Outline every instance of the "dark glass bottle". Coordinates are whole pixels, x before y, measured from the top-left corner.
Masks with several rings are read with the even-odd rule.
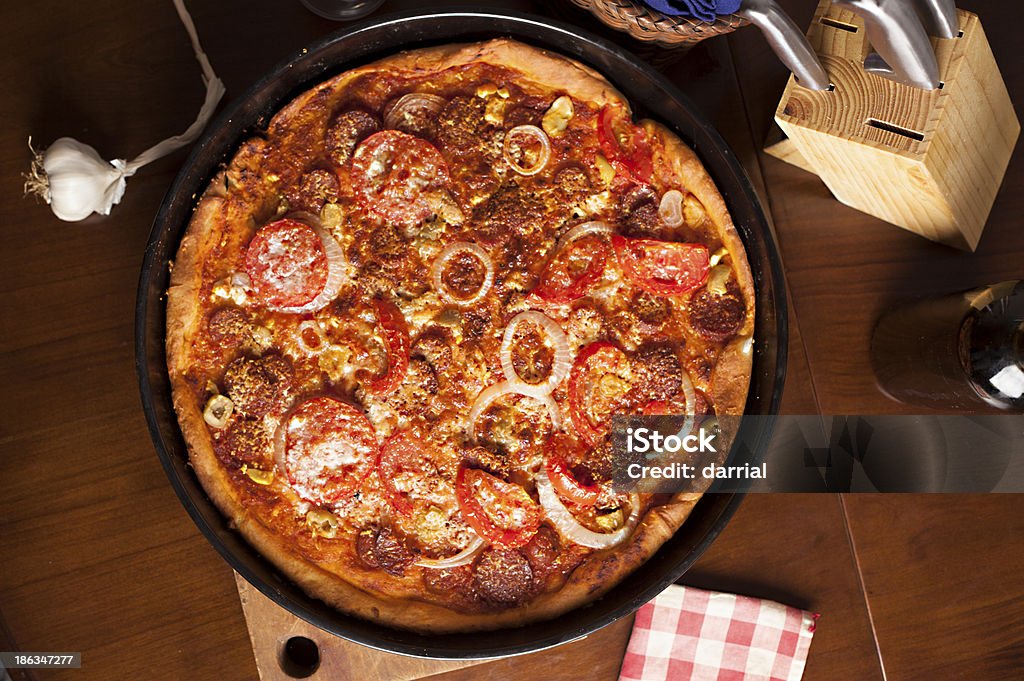
[[[940,409],[975,412],[991,410],[1024,412],[1024,281],[1008,281],[957,294],[910,303],[888,312],[880,319],[872,337],[871,356],[877,380],[884,391],[901,402]]]

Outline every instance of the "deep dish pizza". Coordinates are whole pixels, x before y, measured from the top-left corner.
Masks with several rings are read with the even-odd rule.
[[[201,197],[172,267],[166,345],[174,402],[195,472],[210,496],[242,535],[304,589],[343,611],[401,627],[434,632],[510,626],[556,615],[596,598],[649,558],[682,524],[699,496],[625,493],[612,485],[611,414],[685,414],[687,429],[703,416],[742,413],[749,380],[754,312],[751,273],[723,200],[695,155],[668,129],[652,121],[635,122],[624,98],[597,73],[573,61],[509,40],[406,52],[339,75],[300,95],[274,116],[264,132],[243,144]]]

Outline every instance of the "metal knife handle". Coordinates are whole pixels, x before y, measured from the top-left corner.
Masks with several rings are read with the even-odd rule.
[[[757,26],[763,33],[777,56],[796,77],[801,86],[816,90],[827,90],[830,84],[828,76],[803,33],[792,20],[778,5],[774,0],[744,0],[737,13]]]
[[[929,35],[946,39],[956,38],[959,32],[959,21],[954,0],[916,0],[918,10],[923,24]]]
[[[928,90],[936,89],[939,84],[939,69],[930,41],[912,4],[906,0],[833,0],[834,4],[845,8],[857,14],[864,20],[867,38],[878,54],[868,56],[864,64],[865,70],[908,85]]]

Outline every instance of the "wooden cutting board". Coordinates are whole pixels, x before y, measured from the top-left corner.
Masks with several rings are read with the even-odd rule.
[[[299,677],[315,681],[408,681],[443,675],[472,667],[484,666],[479,672],[472,672],[471,677],[488,676],[505,679],[546,677],[552,681],[574,677],[579,670],[587,668],[590,680],[615,679],[632,626],[632,617],[627,617],[581,640],[529,655],[495,660],[452,661],[415,658],[378,651],[337,637],[296,617],[266,597],[236,573],[236,583],[261,681],[290,681]],[[320,661],[313,671],[307,661],[310,644],[294,642],[301,636],[314,644]],[[460,681],[465,675],[453,674],[450,681]]]
[[[304,678],[313,681],[345,681],[358,679],[362,681],[407,681],[479,664],[481,660],[465,661],[431,660],[384,653],[337,637],[296,617],[269,599],[235,573],[236,582],[261,681],[290,681],[297,678]],[[309,645],[302,642],[288,644],[298,636],[315,643],[320,662],[312,671],[308,653]]]

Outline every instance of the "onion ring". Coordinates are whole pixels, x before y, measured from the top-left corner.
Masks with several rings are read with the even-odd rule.
[[[458,553],[448,557],[440,559],[434,559],[424,558],[415,562],[415,565],[430,569],[448,569],[458,567],[470,563],[475,557],[484,547],[486,543],[480,536],[474,533],[472,538],[467,546]]]
[[[539,500],[549,519],[562,537],[579,545],[595,549],[606,549],[621,543],[631,532],[639,520],[640,506],[639,496],[634,492],[631,496],[631,514],[622,528],[610,533],[601,533],[590,530],[579,523],[559,498],[547,474],[545,467],[535,477]]]
[[[582,223],[568,230],[559,240],[553,253],[557,255],[560,252],[573,241],[586,236],[597,234],[615,234],[614,227],[604,221],[596,220]]]
[[[435,260],[432,266],[432,283],[441,298],[446,302],[462,306],[474,304],[487,294],[493,284],[495,270],[493,261],[483,248],[476,244],[457,240],[444,248]],[[443,283],[442,275],[446,265],[453,257],[462,252],[469,253],[481,261],[485,269],[485,276],[480,288],[474,295],[468,298],[456,298],[449,293]]]
[[[407,114],[411,114],[418,109],[423,109],[434,115],[438,114],[446,104],[446,100],[440,96],[423,93],[409,93],[400,97],[388,110],[384,118],[385,127],[391,129],[400,129],[406,118]]]
[[[291,408],[281,419],[275,431],[273,438],[273,457],[275,462],[275,466],[279,474],[282,479],[287,479],[287,471],[285,463],[285,450],[287,430],[286,423],[293,410]]]
[[[681,388],[684,394],[686,401],[686,418],[682,427],[678,433],[678,437],[682,438],[690,434],[693,429],[695,420],[695,415],[696,397],[693,385],[688,373],[685,369],[681,371]]]
[[[502,368],[508,382],[515,384],[523,395],[542,397],[549,394],[567,375],[572,365],[572,357],[566,335],[556,322],[540,312],[531,310],[520,313],[511,319],[505,328],[499,355]],[[531,322],[540,326],[554,346],[555,355],[550,374],[543,383],[531,384],[524,381],[516,372],[511,357],[511,349],[516,327],[525,322]]]
[[[324,352],[330,345],[323,331],[318,323],[313,320],[305,320],[299,324],[296,335],[299,347],[306,352],[312,355],[318,355]],[[316,347],[311,346],[307,341],[303,331],[308,329],[312,331],[319,340],[319,345]]]
[[[659,204],[658,214],[666,226],[673,228],[682,226],[684,222],[684,216],[682,206],[684,198],[683,194],[678,190],[673,189],[664,193]]]
[[[467,418],[467,422],[470,440],[475,441],[476,437],[475,425],[479,417],[493,402],[507,394],[520,394],[544,403],[547,408],[552,422],[552,426],[555,431],[561,430],[562,424],[560,409],[550,394],[529,394],[522,391],[522,385],[511,381],[503,381],[492,385],[479,393],[471,408]]]
[[[532,125],[519,125],[507,131],[504,138],[503,151],[503,157],[508,164],[516,173],[526,176],[531,176],[537,174],[547,166],[551,156],[551,149],[550,142],[545,132],[536,126]],[[513,158],[511,148],[514,143],[513,137],[524,136],[531,138],[540,145],[540,152],[535,163],[529,167],[522,166]]]

